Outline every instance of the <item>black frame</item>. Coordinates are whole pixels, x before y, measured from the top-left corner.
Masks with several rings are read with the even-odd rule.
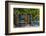
[[[5,1],[5,35],[12,35],[23,34],[27,34],[38,33],[44,33],[45,31],[45,3],[42,3],[38,2],[40,3],[36,2],[26,2],[22,1],[24,2],[20,1],[22,2],[18,1]],[[42,4],[43,6],[43,31],[32,32],[28,32],[16,33],[9,33],[8,30],[8,4],[9,2],[16,3],[22,3],[33,4]]]

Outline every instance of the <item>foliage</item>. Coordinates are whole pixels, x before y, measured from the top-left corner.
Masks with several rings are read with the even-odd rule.
[[[33,21],[36,16],[40,17],[39,16],[39,9],[29,8],[15,8],[14,10],[15,14],[28,14],[32,15]]]

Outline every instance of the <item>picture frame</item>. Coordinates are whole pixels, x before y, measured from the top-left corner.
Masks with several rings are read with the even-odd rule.
[[[39,2],[5,1],[5,35],[16,35],[16,34],[33,34],[33,33],[44,33],[45,32],[45,3],[41,3],[40,2],[38,3]],[[38,18],[38,20],[39,22],[35,22],[35,20]],[[35,16],[38,15],[38,17],[35,19]],[[29,18],[31,16],[32,19],[31,19],[31,22]],[[17,15],[19,20],[17,20]],[[18,15],[18,14],[21,14],[21,15]],[[28,22],[28,19],[29,19],[29,22]],[[16,22],[16,21],[19,21],[19,22]],[[26,20],[27,17],[28,19]],[[26,17],[25,15],[27,15]],[[25,12],[27,12],[25,13]],[[29,13],[29,12],[31,12]],[[37,12],[35,13],[35,12]],[[19,17],[21,17],[19,18]],[[20,18],[22,18],[20,19]],[[22,23],[22,22],[24,22]],[[23,23],[25,23],[23,24]],[[17,25],[17,24],[19,24]],[[30,24],[32,24],[30,25]],[[24,12],[24,13],[23,12]],[[33,13],[32,12],[33,12]],[[32,15],[32,16],[31,15]],[[23,17],[23,18],[22,17]],[[26,21],[25,20],[26,20]],[[21,22],[21,23],[20,22]],[[29,25],[29,26],[28,26]],[[15,26],[15,27],[14,27]]]

